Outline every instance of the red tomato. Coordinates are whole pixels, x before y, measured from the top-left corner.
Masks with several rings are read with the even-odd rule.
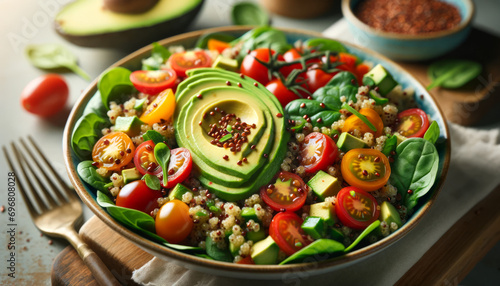
[[[179,200],[174,199],[164,204],[156,215],[155,224],[156,233],[170,243],[180,243],[189,235],[193,227],[193,221],[189,215],[189,208],[186,204]]]
[[[362,85],[362,81],[364,76],[370,69],[370,68],[368,65],[364,64],[358,64],[360,65],[356,66],[355,74],[357,78],[358,82],[358,85]]]
[[[307,236],[301,227],[303,220],[296,213],[289,211],[281,212],[275,215],[270,225],[269,230],[269,234],[279,247],[282,250],[288,255],[291,255],[297,251],[311,243]]]
[[[135,146],[129,136],[122,132],[114,132],[104,136],[97,141],[92,150],[92,157],[93,161],[98,163],[99,167],[103,167],[112,170],[116,171],[120,170],[133,160],[135,150]]]
[[[423,110],[416,108],[412,108],[414,109],[409,109],[399,113],[398,116],[398,122],[396,126],[396,130],[402,135],[406,137],[423,137],[429,126],[429,122],[427,114]]]
[[[356,56],[346,53],[339,53],[338,56],[338,61],[344,63],[336,68],[346,71],[349,71],[355,74],[357,58]]]
[[[295,61],[301,58],[302,57],[302,53],[297,49],[296,48],[292,48],[283,54],[283,60],[286,62],[290,62]],[[284,67],[280,69],[280,71],[285,78],[295,69],[303,69],[302,64],[298,63],[294,64],[292,64]],[[310,59],[306,64],[310,63],[311,61]]]
[[[310,173],[314,173],[320,170],[325,170],[334,163],[338,156],[339,152],[338,148],[336,144],[331,137],[330,137],[318,132],[312,132],[306,136],[304,140],[300,146],[300,154],[301,160],[300,164],[304,167],[306,172]]]
[[[236,263],[238,264],[255,264],[255,263],[251,257],[252,256],[245,256],[247,257],[243,258]]]
[[[341,166],[341,172],[345,181],[351,185],[367,191],[374,191],[384,186],[390,177],[391,171],[390,165],[387,157],[381,152],[375,149],[359,148],[352,149],[347,152],[342,159]]]
[[[143,180],[138,180],[127,184],[120,190],[116,199],[116,205],[122,207],[138,210],[146,213],[151,214],[154,209],[159,207],[157,200],[158,198],[162,197],[161,192],[156,190],[150,189]]]
[[[270,55],[274,55],[276,52],[267,48],[259,48],[252,51],[247,55],[244,58],[241,64],[240,71],[243,75],[248,76],[262,84],[265,85],[270,81],[268,73],[268,68],[260,63],[255,59],[257,59],[263,62],[269,62],[270,58]],[[277,58],[280,60],[280,57]]]
[[[292,91],[287,88],[280,79],[272,79],[266,86],[266,87],[270,92],[274,94],[284,108],[289,102],[290,102],[296,99],[302,98],[300,97]]]
[[[177,148],[171,150],[171,155],[168,167],[168,187],[172,187],[179,183],[183,182],[190,175],[192,168],[192,158],[191,154],[189,150],[185,148]],[[159,174],[160,179],[163,185],[163,175]]]
[[[130,79],[136,89],[146,94],[155,95],[168,88],[173,88],[176,84],[177,76],[174,70],[167,68],[160,70],[138,70],[131,73]]]
[[[346,187],[340,190],[337,196],[335,207],[335,211],[338,218],[344,225],[354,229],[362,230],[379,218],[380,211],[376,199],[370,194],[358,188],[350,186],[352,187]]]
[[[275,210],[280,211],[286,210],[291,211],[295,211],[299,209],[304,205],[307,195],[307,190],[304,181],[297,175],[289,172],[281,171],[279,174],[274,183],[267,186],[263,186],[260,191],[260,194],[265,203]]]
[[[182,77],[186,77],[186,71],[193,68],[210,67],[212,63],[211,57],[204,51],[199,50],[197,51],[191,51],[176,53],[170,56],[167,63],[177,74],[177,76]]]
[[[162,171],[161,167],[158,164],[154,156],[154,147],[155,145],[152,140],[144,142],[137,147],[135,152],[134,159],[134,164],[138,171],[143,175],[147,173],[154,175],[159,175]]]
[[[44,117],[50,117],[63,109],[68,99],[69,93],[69,89],[64,78],[56,74],[47,74],[34,79],[28,83],[21,93],[21,103],[24,109],[29,112]]]
[[[316,90],[322,87],[328,83],[333,77],[335,73],[330,74],[318,68],[314,68],[309,70],[306,72],[306,87],[310,93],[314,93]]]

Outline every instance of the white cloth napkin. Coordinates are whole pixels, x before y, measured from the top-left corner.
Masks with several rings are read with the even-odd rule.
[[[487,129],[468,128],[449,123],[452,149],[451,162],[446,182],[433,206],[416,227],[407,235],[386,249],[367,258],[353,265],[342,268],[323,275],[311,276],[306,273],[299,273],[295,276],[289,274],[279,281],[256,281],[222,277],[187,269],[170,262],[155,258],[133,273],[133,281],[143,285],[175,285],[179,286],[190,285],[205,285],[209,286],[222,285],[257,285],[261,286],[270,285],[330,285],[334,283],[341,285],[393,285],[455,222],[500,183],[499,171],[500,167],[500,126],[493,126]],[[350,34],[345,21],[341,20],[325,31],[323,35],[362,45],[362,39],[357,39]]]

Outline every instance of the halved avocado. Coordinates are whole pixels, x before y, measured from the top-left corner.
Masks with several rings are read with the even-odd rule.
[[[185,0],[181,1],[161,0],[152,8],[144,13],[134,14],[117,13],[103,7],[103,0],[76,0],[63,7],[55,17],[55,28],[58,34],[74,44],[89,47],[105,47],[132,50],[163,38],[182,32],[192,21],[201,9],[204,0]]]

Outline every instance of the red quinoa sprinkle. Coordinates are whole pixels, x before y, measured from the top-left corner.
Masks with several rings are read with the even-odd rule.
[[[242,88],[242,85],[239,81],[237,84],[238,87]]]
[[[303,108],[307,107],[306,106],[306,104],[305,103],[301,103],[300,107]]]
[[[381,158],[377,156],[377,157],[374,158],[374,162],[380,162]]]
[[[228,155],[224,155],[223,158],[223,159],[227,161],[228,159],[229,161],[229,156]]]
[[[368,176],[368,171],[367,170],[363,170],[362,173],[363,176]]]
[[[278,113],[277,112],[276,117],[281,118],[283,117],[283,114],[282,113]]]
[[[198,100],[199,99],[203,99],[201,98],[203,97],[201,93],[197,95]]]
[[[258,83],[256,82],[254,82],[254,86],[257,87],[258,87]]]
[[[229,86],[231,86],[231,82],[230,81],[226,81],[226,85]]]
[[[413,191],[412,190],[408,190],[407,193],[411,195],[412,193],[413,195]]]
[[[324,103],[321,102],[320,105],[321,108],[325,108],[326,107]]]

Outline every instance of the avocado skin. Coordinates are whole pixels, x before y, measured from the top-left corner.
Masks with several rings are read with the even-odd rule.
[[[54,28],[57,33],[67,41],[79,46],[88,47],[94,47],[118,49],[126,52],[135,50],[158,40],[178,34],[185,31],[198,14],[202,7],[205,0],[201,0],[199,4],[194,8],[181,16],[169,19],[151,26],[134,28],[121,31],[88,35],[77,35],[69,34],[62,30],[58,23],[54,21]]]

